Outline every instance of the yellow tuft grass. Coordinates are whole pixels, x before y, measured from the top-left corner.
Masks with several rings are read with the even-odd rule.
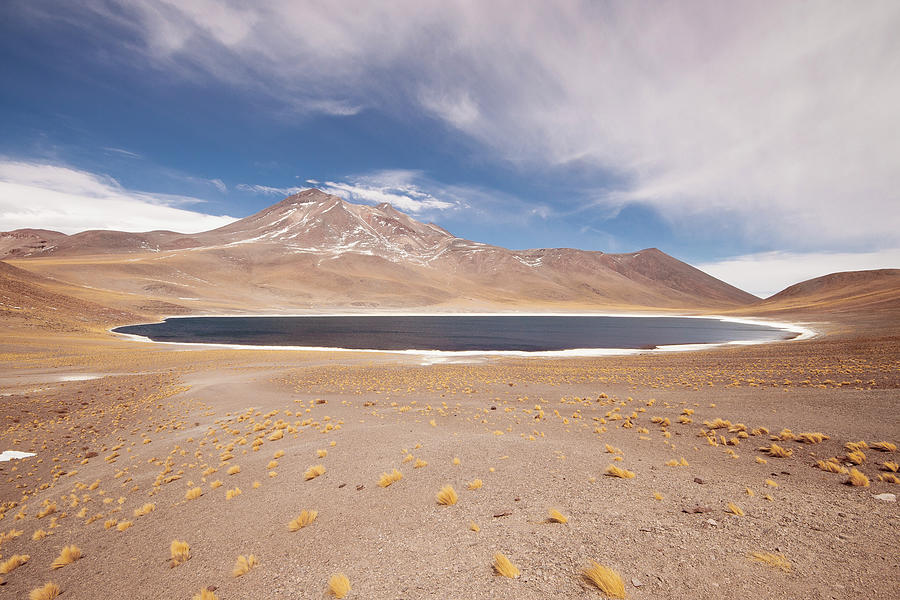
[[[235,487],[235,488],[227,490],[226,493],[226,500],[230,500],[234,498],[242,493],[242,491],[239,487]]]
[[[760,451],[764,452],[773,457],[784,458],[791,457],[793,450],[782,447],[777,444],[773,443],[769,446],[760,448]]]
[[[170,546],[171,566],[174,567],[184,563],[191,558],[190,547],[187,542],[178,540],[173,540]]]
[[[325,458],[327,455],[327,450],[325,449],[318,449],[317,452],[317,457],[320,458]]]
[[[28,595],[29,600],[52,600],[58,596],[61,592],[59,586],[52,582],[48,582],[43,587],[32,589]]]
[[[144,516],[156,509],[156,505],[152,503],[146,503],[139,508],[136,508],[133,512],[134,517],[139,517]]]
[[[81,549],[74,545],[68,545],[63,548],[58,558],[52,563],[51,567],[54,569],[58,569],[74,562],[82,557],[82,553]]]
[[[117,519],[112,518],[114,519],[109,519],[104,522],[104,528],[106,529],[110,529],[116,526],[118,522]]]
[[[273,456],[274,459],[278,459],[284,456],[285,455],[285,451],[283,450],[279,450],[275,452]]]
[[[227,474],[230,475],[234,475],[240,472],[241,470],[240,466],[238,465],[233,465],[227,470]]]
[[[605,444],[605,452],[615,454],[619,453],[623,452],[619,449],[608,444]]]
[[[278,465],[278,461],[276,460],[271,460],[267,465],[266,469],[275,469]]]
[[[745,514],[743,510],[738,506],[732,502],[729,502],[726,509],[726,512],[730,513],[737,516],[744,516]]]
[[[51,534],[47,532],[42,529],[37,529],[33,534],[31,539],[34,541],[38,541],[43,539],[49,535]]]
[[[272,433],[268,438],[269,441],[277,441],[282,439],[284,434],[283,430],[279,429]]]
[[[328,593],[335,598],[342,599],[351,591],[351,587],[349,579],[344,573],[336,573],[329,578],[328,585]]]
[[[477,490],[481,488],[483,484],[482,480],[476,478],[467,484],[467,489],[472,490]]]
[[[780,487],[778,483],[771,479],[767,479],[766,478],[765,483],[766,486],[775,488]]]
[[[20,566],[28,562],[30,555],[20,555],[16,554],[11,556],[10,558],[0,564],[0,575],[8,574]]]
[[[186,492],[185,497],[187,500],[191,500],[196,499],[202,496],[203,492],[202,488],[196,487],[191,489]]]
[[[790,572],[792,566],[783,553],[754,552],[750,554],[752,560],[765,564],[771,567],[779,569],[785,572]]]
[[[306,480],[310,480],[320,476],[326,472],[325,466],[321,465],[316,465],[308,468],[305,473],[304,476]]]
[[[552,508],[549,511],[548,522],[554,522],[564,524],[568,523],[568,518],[557,510]]]
[[[503,554],[498,552],[493,555],[493,568],[496,573],[507,578],[517,578],[520,573],[519,569]]]
[[[881,481],[896,484],[900,484],[900,477],[891,473],[887,473],[885,474],[879,475],[878,479]]]
[[[748,496],[753,497],[755,496],[755,491],[748,487],[745,490],[745,492]]]
[[[217,489],[223,485],[223,482],[220,480],[215,480],[210,483],[210,487],[213,489]]]
[[[886,471],[897,472],[900,470],[900,466],[897,462],[889,461],[885,461],[882,465],[882,469]]]
[[[605,471],[604,474],[608,476],[629,479],[635,477],[635,473],[622,468],[618,467],[614,465],[609,465]]]
[[[416,461],[414,464],[414,468],[421,468],[427,466],[427,462],[421,459],[416,459]]]
[[[218,598],[213,591],[205,588],[193,596],[193,600],[218,600]]]
[[[663,495],[660,492],[656,491],[654,493],[654,499],[659,501],[664,499]]]
[[[130,521],[120,521],[116,527],[117,531],[121,532],[126,530],[132,526],[134,522]]]
[[[852,486],[859,487],[869,487],[870,483],[868,477],[864,474],[855,468],[851,468],[849,472],[849,477],[845,483]]]
[[[458,495],[451,485],[445,485],[438,493],[436,496],[437,503],[443,505],[453,505],[457,503]]]
[[[817,460],[816,465],[818,468],[824,471],[834,473],[846,473],[847,469],[842,466],[834,459],[827,460]]]
[[[855,451],[851,451],[847,453],[847,458],[852,464],[859,465],[866,461],[866,456],[860,449]]]
[[[317,519],[317,510],[302,510],[299,516],[292,520],[288,525],[289,531],[294,532],[311,524]]]
[[[453,465],[457,465],[456,466],[460,465],[461,462],[459,458],[458,457],[454,457],[452,461]]]
[[[620,575],[613,570],[596,562],[591,561],[591,564],[583,570],[583,575],[588,581],[594,585],[605,595],[610,598],[621,599],[625,598],[625,590],[624,583]]]
[[[868,444],[865,441],[861,440],[857,442],[848,442],[843,446],[848,452],[852,452],[867,449],[869,448]]]
[[[378,483],[379,487],[385,488],[402,479],[403,477],[402,473],[399,470],[395,469],[390,473],[382,473]]]
[[[469,527],[470,530],[474,532],[478,532],[480,531],[480,527],[474,522],[470,522]]]
[[[247,556],[242,555],[238,556],[237,560],[232,572],[233,577],[239,577],[245,575],[252,569],[258,566],[259,562],[255,555],[251,554]]]
[[[894,452],[897,450],[897,446],[890,442],[884,441],[872,443],[870,447],[875,450],[883,452]]]
[[[767,460],[761,457],[756,457],[755,461],[760,464],[767,464]]]
[[[831,438],[827,435],[819,432],[805,432],[796,435],[795,439],[799,442],[807,444],[817,444],[829,439]]]

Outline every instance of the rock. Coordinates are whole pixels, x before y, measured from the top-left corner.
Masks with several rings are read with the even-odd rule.
[[[641,587],[643,584],[638,578],[634,577],[631,581],[633,586],[637,588]]]
[[[698,484],[704,484],[705,482],[704,480],[698,477],[695,477],[693,481]]]
[[[896,495],[892,493],[882,493],[874,496],[875,499],[878,500],[888,502],[896,502]]]
[[[713,519],[709,519],[705,522],[707,523],[711,526],[716,527],[718,526],[718,523]]]
[[[682,509],[682,512],[690,514],[698,514],[710,512],[712,511],[711,507],[705,506],[699,506],[699,505],[692,508],[688,508],[686,507]]]

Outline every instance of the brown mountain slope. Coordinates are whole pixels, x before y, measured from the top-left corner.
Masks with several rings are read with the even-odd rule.
[[[135,314],[110,308],[95,302],[75,297],[68,292],[75,291],[68,286],[15,267],[0,261],[0,327],[31,327],[70,332],[103,329],[108,325],[138,318]]]
[[[757,304],[754,308],[761,311],[800,310],[812,310],[833,312],[866,310],[875,312],[890,311],[900,312],[900,269],[882,269],[878,270],[856,271],[834,273],[795,284]]]
[[[112,293],[111,303],[125,309],[165,306],[164,312],[239,310],[276,312],[343,307],[561,308],[574,309],[724,309],[749,305],[757,299],[653,248],[623,255],[568,249],[542,249],[515,251],[459,238],[435,225],[420,222],[386,204],[375,207],[349,203],[313,188],[294,195],[255,214],[219,229],[191,235],[162,231],[139,233],[91,231],[55,239],[53,245],[15,262],[17,266],[87,289]]]

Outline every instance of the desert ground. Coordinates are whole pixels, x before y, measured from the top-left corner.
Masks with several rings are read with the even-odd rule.
[[[0,449],[33,452],[33,457],[0,463],[0,598],[22,598],[52,582],[65,598],[323,598],[346,591],[328,586],[334,574],[346,575],[350,598],[616,598],[615,586],[603,591],[583,574],[593,561],[618,573],[627,598],[895,598],[900,585],[900,508],[881,494],[897,494],[900,433],[900,334],[895,316],[828,315],[812,325],[821,334],[810,340],[685,352],[584,359],[477,359],[438,361],[393,354],[216,349],[134,342],[105,331],[134,317],[74,301],[53,313],[5,313],[0,346]],[[518,577],[506,577],[493,566],[500,552],[518,569]],[[438,493],[449,484],[456,503],[439,504]]]

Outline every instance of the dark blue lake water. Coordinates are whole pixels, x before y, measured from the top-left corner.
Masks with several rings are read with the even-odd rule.
[[[161,323],[118,327],[114,332],[144,336],[154,341],[273,346],[287,346],[385,350],[507,351],[533,352],[578,349],[649,349],[657,346],[745,341],[765,342],[793,337],[791,333],[763,325],[729,322],[706,318],[666,317],[554,316],[493,315],[487,316],[390,316],[365,316],[241,317],[188,317],[170,318]]]

